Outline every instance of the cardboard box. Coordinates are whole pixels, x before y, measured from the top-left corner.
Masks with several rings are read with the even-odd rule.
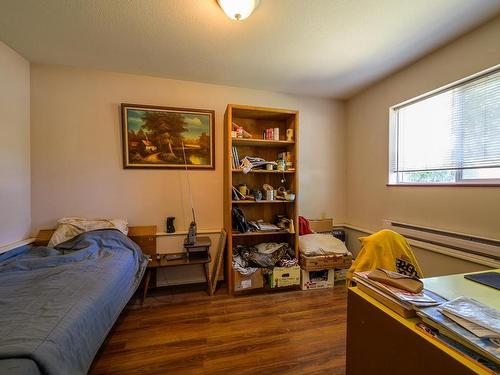
[[[335,269],[335,272],[334,281],[337,282],[345,281],[348,269],[346,268],[344,269]]]
[[[272,288],[276,288],[296,285],[300,285],[301,275],[301,270],[299,266],[294,266],[290,267],[274,267],[272,274],[269,275],[269,286]]]
[[[350,268],[352,261],[352,255],[332,255],[312,256],[308,256],[300,254],[299,262],[300,266],[303,270],[312,271],[319,271],[327,269],[333,269],[337,268],[339,269]]]
[[[302,270],[301,287],[302,290],[322,289],[327,288],[333,288],[334,284],[334,277],[335,272],[332,268],[328,270],[310,271]]]
[[[264,284],[262,269],[257,269],[257,271],[251,275],[247,276],[241,274],[237,271],[233,270],[234,280],[234,290],[237,291],[256,289],[263,288]]]

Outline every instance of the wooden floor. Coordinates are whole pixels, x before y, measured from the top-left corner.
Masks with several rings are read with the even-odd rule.
[[[298,291],[242,296],[231,298],[221,289],[212,299],[204,291],[176,292],[158,289],[151,292],[142,308],[134,301],[124,311],[95,359],[90,374],[297,374],[345,374],[346,292],[344,285],[333,288],[315,291]]]

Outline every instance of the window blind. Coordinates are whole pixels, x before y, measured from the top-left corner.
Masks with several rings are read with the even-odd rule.
[[[433,94],[393,108],[396,121],[396,148],[391,167],[393,172],[416,172],[496,168],[500,168],[500,70],[498,69],[484,75],[468,80]]]

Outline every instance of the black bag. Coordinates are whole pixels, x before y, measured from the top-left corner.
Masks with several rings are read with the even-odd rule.
[[[233,207],[232,210],[232,218],[233,228],[243,233],[248,232],[250,229],[249,225],[242,210],[238,207]]]

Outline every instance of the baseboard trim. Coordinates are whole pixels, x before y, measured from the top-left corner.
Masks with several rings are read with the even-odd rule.
[[[26,239],[17,241],[7,244],[0,246],[0,254],[4,253],[11,250],[15,249],[22,246],[28,245],[34,242],[35,240],[35,238],[28,238]]]

